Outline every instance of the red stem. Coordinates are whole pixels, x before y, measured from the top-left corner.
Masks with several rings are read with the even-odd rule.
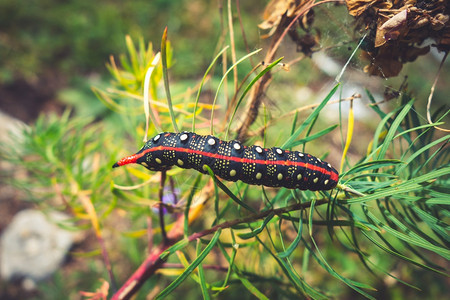
[[[135,272],[116,293],[112,296],[111,300],[116,300],[129,299],[135,294],[148,278],[150,278],[162,265],[165,261],[160,258],[160,255],[181,238],[182,238],[183,234],[184,218],[179,218],[174,225],[171,231],[169,232],[165,241],[150,253],[150,254]],[[310,207],[311,202],[305,203],[298,203],[285,207],[268,210],[239,219],[228,221],[217,225],[213,227],[191,235],[188,237],[188,241],[192,241],[215,232],[219,229],[229,228],[241,223],[249,223],[266,217],[270,214],[278,215],[292,211],[303,209]],[[328,200],[316,200],[315,206],[324,204],[328,202]]]

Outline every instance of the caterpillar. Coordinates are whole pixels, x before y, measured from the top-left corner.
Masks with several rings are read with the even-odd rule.
[[[200,135],[190,132],[173,133],[165,132],[157,135],[151,139],[135,154],[123,158],[114,164],[113,168],[133,163],[139,164],[152,171],[165,171],[175,165],[182,168],[188,169],[192,168],[204,174],[208,173],[205,166],[209,166],[215,175],[225,180],[232,181],[240,180],[248,184],[272,187],[283,187],[291,189],[312,190],[312,191],[333,189],[337,184],[340,175],[331,165],[309,154],[296,151],[284,150],[278,147],[264,148],[257,146],[244,146],[238,140],[224,141],[210,135]]]

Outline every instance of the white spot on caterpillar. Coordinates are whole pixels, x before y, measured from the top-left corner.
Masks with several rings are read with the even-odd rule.
[[[155,158],[156,163],[161,164],[162,163],[161,159],[157,158]]]
[[[281,149],[277,148],[276,150],[277,154],[282,155],[283,153],[283,151]]]
[[[304,154],[300,152],[299,153],[299,157],[304,157]]]
[[[236,170],[232,169],[229,173],[230,176],[233,177],[237,174]]]
[[[302,179],[302,175],[300,174],[297,175],[297,180],[301,181],[300,180]]]
[[[212,146],[217,142],[212,138],[211,137],[208,141],[208,144]]]
[[[284,174],[280,173],[277,175],[277,178],[280,182],[283,178],[283,175]]]
[[[320,162],[322,162],[320,158],[318,158],[316,159]]]
[[[258,172],[255,177],[256,177],[257,180],[260,180],[262,177],[262,173],[260,173]]]
[[[188,135],[184,133],[180,136],[180,140],[183,141],[187,140],[188,139]]]
[[[180,158],[179,160],[178,158],[177,163],[179,166],[183,166],[184,164],[184,163]]]
[[[329,162],[327,165],[329,168],[333,168],[332,167]]]
[[[160,139],[161,135],[159,134],[157,135],[153,138],[153,141],[156,142]]]
[[[315,177],[317,178],[314,178],[313,182],[316,183],[319,181],[319,178]]]
[[[327,185],[329,181],[327,178],[324,182],[324,185]]]
[[[241,145],[240,144],[236,142],[236,143],[233,144],[233,148],[236,150],[240,150],[241,149]]]
[[[259,146],[256,146],[255,149],[256,152],[260,154],[263,153],[263,149]]]

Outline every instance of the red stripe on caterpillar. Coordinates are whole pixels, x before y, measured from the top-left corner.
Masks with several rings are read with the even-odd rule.
[[[215,175],[226,180],[233,181],[240,180],[248,184],[261,185],[272,187],[283,187],[292,189],[296,188],[304,190],[326,190],[333,189],[337,184],[340,175],[331,165],[309,154],[296,151],[284,150],[276,147],[270,148],[263,148],[259,146],[244,146],[238,141],[223,141],[211,135],[200,135],[190,132],[180,133],[160,133],[146,143],[137,153],[119,160],[113,167],[134,163],[140,164],[152,171],[161,171],[169,169],[175,165],[182,168],[188,169],[192,168],[202,173],[207,173],[205,166],[209,166]]]

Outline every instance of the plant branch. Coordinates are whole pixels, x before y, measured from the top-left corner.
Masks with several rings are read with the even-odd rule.
[[[183,236],[183,231],[184,217],[182,217],[177,220],[172,229],[167,235],[167,239],[155,249],[152,252],[135,272],[118,291],[118,292],[113,295],[111,299],[116,300],[130,299],[139,289],[147,279],[151,277],[157,270],[161,268],[165,261],[161,257],[162,254],[179,239]],[[220,229],[229,228],[238,224],[249,223],[266,217],[270,214],[279,215],[289,212],[304,209],[311,206],[311,202],[305,203],[296,203],[286,207],[271,209],[254,214],[252,214],[246,217],[225,222],[217,225],[205,230],[190,235],[187,239],[190,242],[215,232]],[[315,206],[328,203],[327,199],[323,199],[315,201]]]
[[[161,178],[159,190],[159,200],[162,205],[159,206],[159,216],[161,231],[164,243],[167,239],[167,235],[165,230],[164,215],[164,208],[165,210],[163,194],[164,194],[164,186],[166,178],[166,171],[162,171],[161,174]],[[147,229],[151,231],[151,228]]]
[[[294,18],[288,17],[284,14],[272,38],[272,42],[264,59],[264,63],[270,64],[274,59],[276,52],[285,36],[293,27],[301,16],[302,16],[314,7],[325,3],[334,2],[342,3],[344,1],[336,0],[325,0],[314,3],[314,0],[310,0],[305,3],[301,3],[297,9],[299,9]],[[254,86],[247,106],[247,112],[244,114],[246,117],[237,129],[237,140],[245,141],[248,135],[248,128],[253,124],[257,117],[259,108],[262,102],[262,98],[271,82],[272,77],[271,72],[267,72]]]

